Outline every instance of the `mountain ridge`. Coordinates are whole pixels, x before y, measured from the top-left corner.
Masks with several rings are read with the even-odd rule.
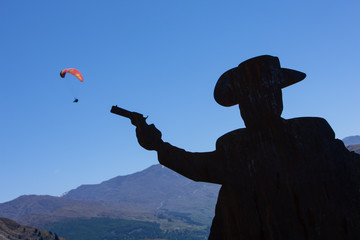
[[[195,182],[184,177],[158,164],[146,169],[129,175],[115,177],[99,184],[83,185],[71,190],[62,197],[30,195],[24,195],[11,201],[0,204],[0,216],[7,217],[20,223],[35,226],[42,226],[49,222],[64,221],[67,219],[101,217],[105,217],[134,220],[147,221],[157,221],[171,228],[171,225],[180,224],[186,227],[198,224],[208,226],[213,218],[218,191],[220,186],[215,184]]]
[[[347,147],[351,145],[356,145],[360,144],[360,135],[355,135],[346,137],[345,138],[341,140],[343,141],[345,146]]]

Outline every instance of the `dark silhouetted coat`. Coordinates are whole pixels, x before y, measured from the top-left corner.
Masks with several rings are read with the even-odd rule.
[[[258,130],[240,129],[228,133],[218,139],[215,152],[192,153],[165,143],[158,152],[159,163],[193,180],[214,183],[222,185],[219,194],[209,239],[231,239],[244,240],[271,239],[275,240],[308,239],[360,239],[360,220],[359,173],[360,155],[348,151],[340,140],[335,139],[335,134],[325,119],[318,118],[297,118],[283,121],[280,125]]]

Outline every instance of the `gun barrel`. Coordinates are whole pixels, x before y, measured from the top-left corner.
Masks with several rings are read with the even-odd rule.
[[[129,111],[125,109],[121,108],[117,106],[112,106],[111,111],[109,112],[116,114],[130,119],[132,115],[132,112]]]

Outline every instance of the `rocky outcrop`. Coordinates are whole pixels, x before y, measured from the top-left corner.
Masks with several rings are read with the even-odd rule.
[[[0,218],[0,240],[15,240],[19,239],[40,240],[65,240],[65,238],[61,237],[60,238],[57,234],[36,228],[23,225],[21,225],[18,223],[12,220],[5,218]]]

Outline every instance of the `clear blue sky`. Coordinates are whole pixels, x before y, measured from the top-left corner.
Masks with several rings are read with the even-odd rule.
[[[282,66],[305,72],[308,76],[304,81],[283,90],[284,107],[283,117],[317,116],[325,118],[333,128],[338,138],[360,134],[360,80],[360,5],[359,1],[266,1],[215,1],[211,0],[151,1],[123,1],[113,0],[103,1],[79,0],[75,1],[53,0],[16,1],[4,0],[0,4],[0,105],[1,109],[0,158],[0,202],[8,201],[24,194],[40,194],[57,195],[83,184],[95,184],[119,175],[124,175],[139,171],[157,162],[156,153],[143,150],[138,144],[130,121],[109,113],[111,106],[116,105],[149,115],[148,122],[153,123],[162,131],[164,140],[190,151],[210,151],[214,149],[216,139],[231,130],[244,126],[237,107],[224,108],[213,100],[213,89],[218,78],[225,71],[254,56],[266,54],[279,56]],[[76,80],[69,75],[63,80],[59,75],[60,70],[70,67],[78,68],[84,76],[84,83],[74,86],[79,102],[73,103],[73,90],[68,83]]]

